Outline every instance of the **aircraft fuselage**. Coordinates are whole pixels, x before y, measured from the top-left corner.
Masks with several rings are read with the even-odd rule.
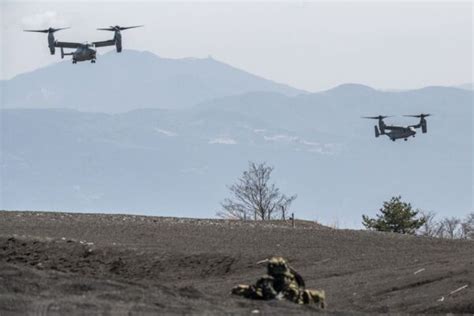
[[[96,51],[95,49],[90,47],[85,46],[83,47],[78,47],[72,54],[73,63],[74,62],[85,61],[92,60],[90,61],[95,61],[96,57]]]
[[[406,127],[408,128],[400,129],[396,129],[388,131],[384,131],[386,132],[384,134],[388,136],[392,141],[394,141],[398,139],[402,139],[406,140],[410,137],[415,137],[416,133],[416,131],[415,129],[411,127]]]

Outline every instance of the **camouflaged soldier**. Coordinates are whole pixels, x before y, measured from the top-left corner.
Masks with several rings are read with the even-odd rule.
[[[267,263],[267,274],[259,279],[255,285],[238,285],[232,289],[232,294],[243,296],[247,298],[267,300],[276,299],[286,299],[298,304],[317,304],[321,308],[325,308],[325,295],[324,291],[313,290],[305,289],[304,279],[281,257],[274,257],[263,261]]]

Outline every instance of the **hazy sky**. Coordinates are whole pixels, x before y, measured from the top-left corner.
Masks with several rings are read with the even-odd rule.
[[[6,79],[60,60],[59,54],[50,57],[45,34],[23,33],[22,28],[38,28],[71,26],[71,29],[56,33],[58,39],[68,41],[93,41],[111,38],[112,33],[96,31],[95,28],[118,24],[125,25],[145,24],[144,28],[123,32],[124,47],[150,51],[162,57],[173,58],[211,56],[216,59],[252,73],[305,90],[317,91],[348,82],[360,83],[383,89],[396,89],[415,88],[430,85],[455,85],[473,81],[473,6],[472,2],[359,2],[308,2],[302,1],[280,2],[131,2],[64,1],[58,2],[35,2],[1,1],[1,78]]]

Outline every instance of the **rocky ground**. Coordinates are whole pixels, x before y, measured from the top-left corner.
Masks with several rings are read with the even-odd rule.
[[[294,229],[289,222],[272,222],[262,223],[117,215],[24,212],[0,211],[0,315],[21,314],[107,314],[176,313],[209,314],[238,313],[299,314],[319,312],[314,306],[300,306],[284,301],[253,301],[230,295],[230,288],[239,283],[252,283],[266,271],[255,263],[276,254],[285,257],[304,278],[308,288],[325,289],[327,296],[329,313],[474,313],[474,241],[446,240],[363,231],[329,229],[312,222],[297,221]]]

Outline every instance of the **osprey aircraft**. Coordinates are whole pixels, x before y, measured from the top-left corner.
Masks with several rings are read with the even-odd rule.
[[[61,58],[67,55],[72,55],[72,63],[75,64],[79,61],[85,61],[89,60],[94,64],[96,60],[96,48],[110,46],[115,46],[118,53],[122,52],[122,40],[121,31],[133,28],[141,27],[142,25],[137,26],[123,27],[117,25],[115,26],[111,26],[107,28],[98,28],[98,30],[113,31],[115,36],[110,40],[100,41],[90,43],[66,42],[55,40],[54,33],[61,30],[68,29],[68,27],[64,28],[51,28],[40,30],[23,30],[26,32],[33,32],[48,33],[48,45],[51,55],[55,55],[55,48],[58,47],[61,49]],[[75,49],[75,51],[68,53],[64,53],[64,48]]]
[[[381,135],[386,135],[393,141],[399,139],[403,139],[407,141],[409,137],[415,137],[417,128],[421,128],[423,133],[427,133],[427,122],[425,118],[432,114],[421,114],[417,115],[403,115],[406,117],[412,117],[421,118],[418,124],[406,126],[386,125],[384,119],[391,116],[382,116],[382,115],[371,117],[362,117],[369,119],[374,119],[378,120],[378,126],[376,125],[374,126],[375,132],[375,137],[379,137]]]

